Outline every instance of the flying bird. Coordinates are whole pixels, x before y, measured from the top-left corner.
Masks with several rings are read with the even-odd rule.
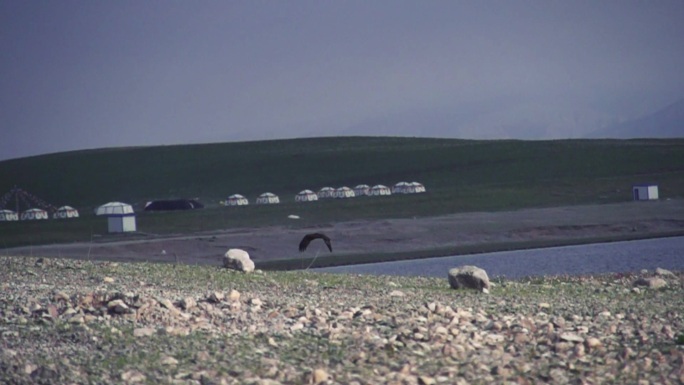
[[[299,245],[299,251],[301,252],[305,251],[311,241],[315,239],[322,239],[325,243],[330,251],[332,251],[331,241],[329,237],[322,233],[312,233],[304,236]]]

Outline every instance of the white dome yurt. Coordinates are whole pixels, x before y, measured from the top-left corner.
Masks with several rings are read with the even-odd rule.
[[[414,193],[422,193],[426,192],[426,190],[423,184],[414,181],[409,184],[413,190]]]
[[[355,193],[354,192],[351,188],[344,186],[339,188],[338,188],[335,193],[335,197],[338,198],[351,198],[355,197]]]
[[[112,233],[134,232],[137,231],[136,221],[134,211],[131,205],[120,202],[110,202],[101,206],[100,206],[95,210],[95,214],[99,216],[108,216],[108,231]]]
[[[229,196],[226,202],[226,205],[231,206],[235,206],[248,205],[248,202],[249,203],[247,198],[240,194],[234,194],[230,196]]]
[[[392,193],[395,194],[405,194],[410,193],[410,187],[409,183],[403,181],[395,184],[392,188]]]
[[[317,194],[310,190],[306,189],[307,190],[300,191],[297,195],[296,193],[295,200],[297,202],[304,202],[315,201],[319,200]]]
[[[276,204],[280,203],[279,198],[278,196],[274,194],[269,192],[266,192],[262,194],[256,199],[256,204]]]
[[[9,210],[0,210],[0,221],[17,221],[19,220],[19,216],[16,212]]]
[[[330,187],[324,187],[319,190],[317,194],[319,199],[334,198],[335,196],[336,191],[334,188]]]
[[[110,202],[96,208],[95,213],[97,216],[104,215],[118,215],[133,214],[134,210],[130,204],[119,202]]]
[[[359,196],[370,195],[370,186],[365,184],[359,184],[361,185],[357,185],[354,189],[355,196]]]
[[[374,196],[382,196],[391,195],[392,193],[390,189],[386,186],[380,184],[372,187],[370,191],[369,195]]]
[[[45,220],[49,218],[48,215],[47,211],[40,209],[36,208],[32,208],[25,211],[21,213],[21,220]]]
[[[57,209],[53,215],[53,219],[58,219],[75,218],[79,217],[79,212],[74,208],[70,206],[62,206]]]

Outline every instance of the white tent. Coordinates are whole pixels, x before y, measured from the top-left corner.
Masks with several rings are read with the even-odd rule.
[[[395,194],[401,193],[402,194],[410,193],[410,187],[409,183],[403,181],[395,184],[392,188],[392,193]]]
[[[336,197],[335,196],[336,191],[334,188],[330,187],[324,187],[319,190],[317,194],[319,199],[332,198]]]
[[[355,196],[360,196],[369,195],[370,193],[370,186],[365,184],[359,184],[361,185],[357,185],[354,189]]]
[[[426,192],[426,190],[423,184],[414,181],[409,184],[414,193],[422,193]]]
[[[54,220],[55,219],[66,218],[75,218],[79,217],[79,212],[74,208],[70,206],[62,206],[57,209],[53,215]]]
[[[19,217],[17,213],[13,211],[9,210],[0,210],[0,221],[18,221]]]
[[[307,190],[300,191],[297,195],[296,193],[295,200],[297,202],[302,202],[315,201],[319,200],[317,194],[310,190],[306,189]]]
[[[21,213],[21,220],[45,220],[49,218],[48,213],[44,210],[36,208],[32,208],[25,211]]]
[[[118,215],[133,214],[134,211],[131,205],[125,203],[119,202],[110,202],[96,208],[95,213],[97,215]]]
[[[335,198],[350,198],[355,197],[355,193],[354,192],[351,188],[344,186],[339,188],[338,188],[335,193]]]
[[[234,206],[247,205],[249,203],[247,198],[240,194],[234,194],[230,196],[229,196],[226,202],[226,205],[230,206]]]
[[[391,195],[392,193],[390,189],[386,186],[382,185],[376,185],[371,188],[369,195],[374,196],[382,196]]]
[[[256,201],[256,204],[276,204],[280,203],[279,198],[278,196],[274,194],[269,192],[265,192],[258,197]]]

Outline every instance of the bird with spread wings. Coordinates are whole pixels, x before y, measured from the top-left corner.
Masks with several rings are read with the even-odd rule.
[[[307,248],[310,243],[311,242],[316,239],[322,239],[325,243],[331,253],[332,249],[331,241],[329,237],[322,233],[312,233],[310,234],[306,234],[301,241],[299,245],[299,251],[304,252]]]

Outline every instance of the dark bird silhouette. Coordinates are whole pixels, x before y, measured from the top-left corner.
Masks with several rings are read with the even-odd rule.
[[[299,245],[299,251],[301,252],[305,251],[311,241],[315,239],[322,239],[325,243],[330,251],[332,251],[331,241],[329,237],[322,233],[312,233],[304,236]]]

